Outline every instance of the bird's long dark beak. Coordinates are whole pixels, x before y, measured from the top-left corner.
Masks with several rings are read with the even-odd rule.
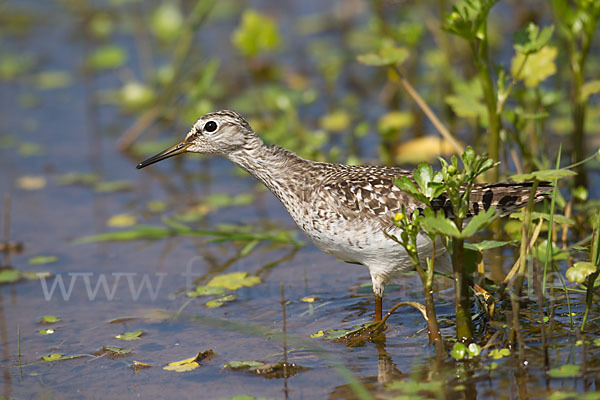
[[[190,144],[184,140],[149,158],[140,163],[135,168],[140,169],[170,157],[186,152]]]

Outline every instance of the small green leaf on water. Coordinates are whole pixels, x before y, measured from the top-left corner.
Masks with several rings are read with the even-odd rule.
[[[44,329],[41,329],[37,332],[40,334],[47,335],[55,333],[55,330],[52,328],[48,328]]]
[[[490,351],[489,356],[493,358],[495,360],[501,359],[510,355],[510,350],[505,348],[501,349],[494,349]]]
[[[88,56],[87,63],[91,68],[98,70],[114,69],[123,66],[127,58],[126,52],[122,47],[115,45],[106,45],[97,49]]]
[[[248,272],[234,272],[217,276],[211,279],[206,286],[221,287],[225,288],[229,290],[235,290],[239,289],[243,287],[249,287],[257,285],[261,282],[260,278],[256,276],[248,276]]]
[[[18,178],[16,182],[18,188],[25,190],[38,190],[44,188],[46,185],[46,178],[42,176],[34,176],[26,175]]]
[[[28,157],[29,156],[35,156],[40,155],[44,153],[44,147],[41,145],[36,143],[30,142],[24,142],[19,145],[17,152],[18,151],[19,155]]]
[[[187,294],[188,297],[195,297],[209,295],[223,295],[227,290],[227,289],[223,287],[203,285],[200,285],[196,287],[195,291],[189,292]]]
[[[201,361],[213,355],[213,351],[209,349],[203,352],[199,352],[195,357],[186,359],[179,361],[169,363],[167,366],[163,367],[163,369],[178,372],[187,372],[195,369],[199,367]]]
[[[484,369],[489,370],[494,370],[498,367],[498,363],[496,362],[492,362],[492,363],[488,365],[484,365]]]
[[[312,303],[318,300],[318,297],[314,296],[307,296],[300,299],[301,302]]]
[[[53,263],[58,261],[58,257],[54,256],[35,256],[37,257],[32,257],[28,259],[28,263],[32,265],[39,265]]]
[[[455,343],[451,351],[450,350],[450,355],[456,360],[462,360],[465,356],[467,352],[467,347],[462,343],[458,342],[456,343]]]
[[[7,268],[3,269],[0,269],[0,284],[8,283],[12,283],[16,282],[21,278],[20,273],[18,270],[11,268]]]
[[[105,345],[104,350],[108,351],[112,356],[123,356],[128,354],[134,351],[130,348],[120,348],[116,346],[106,346]]]
[[[597,269],[596,265],[590,262],[580,261],[582,262],[576,262],[573,267],[568,268],[566,272],[566,276],[569,281],[574,282],[583,283],[589,275],[593,274]]]
[[[69,72],[65,71],[57,71],[49,71],[41,72],[35,76],[35,84],[38,89],[47,90],[64,88],[72,84],[72,76]]]
[[[153,201],[149,201],[146,206],[148,211],[152,213],[159,213],[167,209],[168,206],[166,202],[162,201],[155,200]]]
[[[52,362],[50,361],[55,361],[59,360],[63,358],[63,355],[61,354],[54,353],[42,357],[42,360]]]
[[[554,368],[547,371],[548,375],[553,378],[569,378],[578,376],[580,372],[580,366],[572,364],[564,364],[558,368]]]
[[[121,213],[123,214],[118,214],[111,217],[107,220],[107,225],[111,227],[127,227],[135,225],[137,221],[136,217],[128,213]]]
[[[241,360],[243,361],[231,361],[225,364],[224,364],[222,368],[228,368],[234,370],[246,369],[253,368],[264,365],[266,365],[262,362],[246,360]]]
[[[323,330],[319,330],[319,331],[315,333],[310,335],[311,338],[314,338],[323,337],[325,334]]]
[[[59,317],[52,315],[44,315],[40,321],[41,324],[49,324],[56,323],[60,321],[61,321]]]
[[[101,180],[98,174],[91,173],[69,172],[71,173],[64,174],[58,177],[57,181],[59,185],[81,185],[92,186]]]
[[[220,307],[229,302],[236,300],[237,296],[233,295],[229,295],[223,296],[214,300],[211,300],[205,303],[206,308],[215,308]]]
[[[129,181],[119,180],[113,181],[99,182],[93,187],[97,193],[110,193],[120,191],[126,191],[134,189],[135,187],[133,183]]]
[[[467,351],[469,355],[476,357],[480,355],[481,351],[481,347],[475,343],[471,343],[467,348]]]
[[[117,339],[128,341],[135,340],[139,340],[142,335],[143,335],[143,331],[142,330],[138,330],[136,331],[132,331],[117,335],[114,337]]]

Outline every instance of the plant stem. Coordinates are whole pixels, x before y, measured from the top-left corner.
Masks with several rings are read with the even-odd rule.
[[[465,277],[466,272],[464,268],[464,239],[452,238],[452,261],[454,273],[455,293],[456,323],[456,328],[457,340],[465,342],[470,342],[473,337],[473,333],[472,322],[470,312],[470,298],[467,283]],[[457,222],[457,226],[462,226],[462,222]]]

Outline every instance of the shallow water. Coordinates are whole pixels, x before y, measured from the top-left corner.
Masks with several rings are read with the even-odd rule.
[[[161,225],[162,216],[170,216],[214,193],[254,193],[252,205],[221,208],[194,224],[195,229],[209,229],[223,223],[296,229],[278,200],[223,160],[181,157],[138,172],[134,167],[141,157],[132,157],[116,150],[116,139],[133,123],[133,118],[94,100],[99,91],[111,87],[122,77],[107,72],[89,78],[81,69],[90,44],[80,36],[82,19],[67,10],[62,2],[10,1],[7,7],[33,18],[27,34],[6,35],[1,50],[15,52],[23,49],[40,60],[36,69],[18,79],[0,83],[0,138],[16,138],[17,144],[0,147],[0,186],[11,198],[11,240],[23,242],[26,251],[11,256],[11,265],[23,271],[52,273],[46,281],[48,291],[59,276],[72,292],[63,298],[58,286],[50,296],[39,279],[0,286],[0,330],[2,346],[2,395],[11,398],[140,398],[228,398],[238,394],[283,399],[287,385],[289,399],[356,398],[360,390],[350,385],[360,381],[375,397],[391,397],[394,393],[384,384],[409,377],[417,381],[443,380],[444,387],[435,398],[541,398],[554,389],[585,391],[598,389],[598,380],[546,380],[540,359],[532,355],[529,370],[516,369],[514,361],[503,359],[500,367],[491,372],[468,364],[461,370],[448,360],[438,366],[428,342],[424,322],[418,311],[408,307],[392,317],[384,338],[354,346],[309,336],[322,330],[348,328],[371,321],[372,303],[367,268],[340,262],[322,253],[298,234],[306,246],[260,244],[247,256],[239,258],[240,245],[229,243],[210,243],[199,237],[174,237],[153,241],[76,244],[72,239],[116,229],[107,227],[109,217],[123,213],[133,214],[141,224]],[[261,284],[236,291],[237,300],[215,309],[205,308],[203,298],[190,299],[184,295],[194,279],[206,280],[223,272],[259,273]],[[309,368],[287,379],[266,379],[248,372],[224,370],[222,365],[232,360],[258,360],[273,364],[283,360],[281,337],[282,326],[281,285],[285,288],[289,361]],[[104,181],[123,180],[133,183],[132,190],[104,194],[82,185],[60,186],[59,176],[73,171],[98,173]],[[254,4],[258,7],[272,6],[283,27],[297,15],[336,8],[319,2],[292,2],[288,8],[269,1]],[[386,293],[384,310],[401,301],[421,299],[421,285],[416,276],[410,275]],[[73,83],[59,89],[40,90],[32,84],[35,74],[43,70],[68,71]],[[188,358],[211,348],[215,354],[194,371],[178,373],[161,369],[168,363]],[[581,352],[565,337],[556,338],[553,359],[581,363]],[[214,24],[205,40],[207,51],[228,43],[231,23]],[[437,295],[439,316],[453,319],[452,291],[447,282],[441,281]],[[94,356],[104,345],[132,348],[134,353],[125,357]],[[52,335],[41,335],[39,321],[45,314],[61,317]],[[19,178],[29,176],[43,178],[45,187],[29,191],[19,187]],[[68,360],[27,365],[51,353],[89,356]],[[42,154],[25,156],[18,152],[18,143],[31,142],[42,145]],[[29,265],[28,258],[41,255],[57,256],[57,262],[44,265]],[[123,342],[113,336],[137,330],[144,332],[140,340]],[[147,212],[148,201],[165,201],[167,210],[157,213]],[[115,295],[101,290],[91,296],[100,277],[104,277]],[[135,372],[131,367],[133,359],[153,365]],[[132,50],[135,46],[125,33],[116,40]],[[367,139],[365,156],[372,157],[375,143]],[[586,360],[590,370],[598,370],[597,357]],[[180,133],[169,135],[174,141],[185,133],[182,122],[177,124]],[[289,39],[294,32],[283,28],[291,47],[302,45]],[[139,74],[140,64],[131,60],[130,72]],[[25,96],[33,96],[36,104],[24,106]],[[445,336],[453,336],[453,326],[444,327]],[[318,297],[312,304],[300,300],[307,296]],[[139,285],[147,278],[153,289]],[[232,56],[226,50],[220,52],[224,60]],[[582,306],[575,306],[580,321]],[[565,315],[557,319],[567,324]]]

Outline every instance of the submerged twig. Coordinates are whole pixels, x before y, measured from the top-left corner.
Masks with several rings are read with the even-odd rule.
[[[285,399],[288,399],[288,392],[289,394],[287,378],[288,379],[287,367],[288,367],[287,341],[287,327],[286,304],[284,292],[284,285],[281,281],[280,285],[281,295],[282,317],[282,329],[283,337],[282,335],[283,357],[283,367],[284,391],[284,395]]]

